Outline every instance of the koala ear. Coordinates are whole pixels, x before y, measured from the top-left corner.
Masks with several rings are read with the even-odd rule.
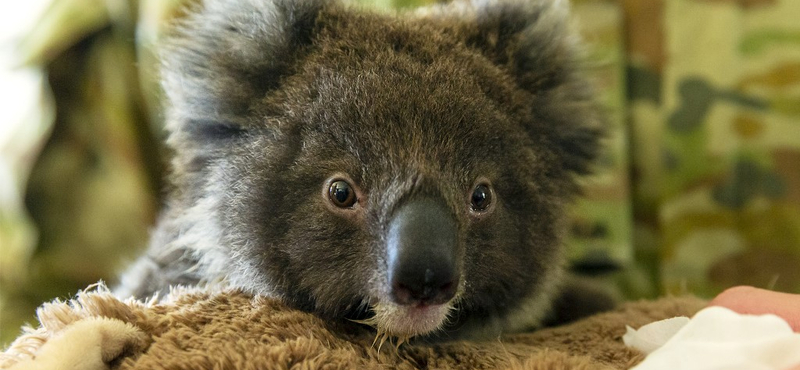
[[[288,73],[304,46],[311,42],[316,19],[325,2],[321,0],[206,0],[179,23],[161,51],[161,78],[167,104],[167,127],[171,134],[171,142],[200,143],[235,137],[245,131],[243,119],[253,102],[263,98],[268,91],[277,88],[281,77]],[[181,140],[188,136],[189,140]]]
[[[464,0],[428,10],[428,16],[458,19],[458,31],[464,38],[466,44],[477,50],[512,77],[520,88],[528,92],[531,97],[530,108],[534,119],[526,124],[526,128],[531,136],[546,138],[563,162],[563,168],[573,173],[584,174],[590,172],[592,162],[598,155],[605,124],[595,99],[592,86],[583,74],[581,40],[571,23],[568,1],[562,0]]]
[[[489,0],[475,2],[479,34],[471,42],[515,78],[519,86],[530,93],[533,98],[531,108],[535,122],[529,122],[527,129],[530,135],[545,135],[562,161],[564,169],[582,175],[590,172],[592,164],[598,155],[605,122],[594,98],[593,88],[583,73],[581,41],[576,29],[570,26],[569,3],[565,0],[544,0],[497,2]]]

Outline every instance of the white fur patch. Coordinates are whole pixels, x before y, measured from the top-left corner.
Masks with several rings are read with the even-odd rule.
[[[446,323],[453,308],[452,303],[425,307],[421,308],[398,305],[390,302],[382,302],[372,306],[375,316],[363,322],[376,328],[379,335],[383,334],[403,340],[415,336],[428,334],[434,332],[442,327]]]
[[[192,269],[197,269],[204,280],[200,282],[205,285],[220,285],[224,287],[238,288],[254,294],[271,296],[273,293],[263,273],[253,261],[245,256],[238,255],[236,250],[248,250],[245,245],[251,241],[242,238],[236,238],[227,234],[221,225],[218,212],[220,200],[212,195],[225,194],[225,190],[220,188],[226,184],[224,166],[219,166],[209,178],[204,192],[207,196],[201,199],[177,218],[177,223],[186,229],[180,230],[180,235],[163,249],[166,254],[178,249],[184,249],[189,251],[198,262]],[[234,248],[239,243],[244,245]]]

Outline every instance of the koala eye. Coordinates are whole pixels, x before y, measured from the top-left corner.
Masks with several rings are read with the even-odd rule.
[[[351,185],[346,180],[337,180],[332,182],[331,182],[328,190],[329,200],[336,206],[342,208],[347,208],[351,207],[355,204],[356,200],[355,192]]]
[[[474,189],[471,196],[471,207],[473,211],[478,212],[483,212],[487,210],[492,201],[492,192],[488,184],[482,184],[477,185]]]

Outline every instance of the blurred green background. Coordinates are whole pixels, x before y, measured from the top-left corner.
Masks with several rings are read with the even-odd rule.
[[[587,192],[574,208],[568,244],[571,263],[576,270],[597,275],[624,298],[633,299],[688,292],[709,298],[728,286],[743,284],[800,293],[800,21],[800,0],[581,0],[573,2],[574,14],[588,44],[587,60],[614,128],[597,174],[585,180]],[[16,337],[23,322],[33,322],[34,309],[44,301],[66,297],[101,279],[113,284],[116,274],[143,249],[161,201],[166,162],[153,48],[168,21],[182,15],[181,0],[49,0],[31,27],[19,33],[3,71],[3,104],[27,104],[20,114],[0,118],[0,345]],[[425,5],[425,0],[360,0],[384,10]],[[25,78],[27,89],[13,87],[7,82]]]

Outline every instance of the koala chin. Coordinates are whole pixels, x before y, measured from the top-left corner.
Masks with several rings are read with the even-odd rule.
[[[332,0],[206,0],[183,19],[160,51],[169,145],[174,151],[168,202],[155,230],[148,251],[123,274],[117,295],[144,297],[178,284],[226,287],[279,298],[291,306],[331,320],[363,322],[389,337],[484,337],[537,327],[552,311],[563,287],[562,238],[566,206],[579,190],[574,178],[588,172],[600,148],[603,124],[590,87],[580,70],[580,45],[569,24],[566,1],[461,1],[395,14],[372,12]]]

